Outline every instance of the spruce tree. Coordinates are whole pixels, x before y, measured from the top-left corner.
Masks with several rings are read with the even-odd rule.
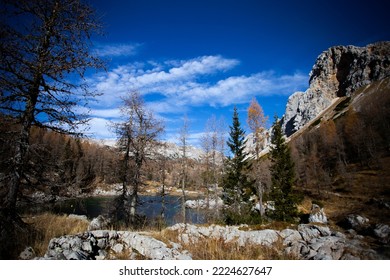
[[[279,121],[276,116],[273,128],[273,134],[271,140],[271,148],[270,153],[272,165],[271,168],[271,177],[272,185],[270,195],[270,199],[274,201],[275,205],[275,209],[270,216],[276,220],[287,221],[293,221],[297,214],[297,198],[293,193],[293,186],[295,181],[294,164],[291,157],[290,150],[285,141],[282,131],[280,119]]]
[[[249,198],[253,192],[253,184],[247,175],[247,171],[250,167],[250,163],[247,159],[248,155],[244,150],[246,142],[245,137],[245,132],[241,127],[237,110],[236,106],[234,109],[232,126],[230,126],[229,138],[227,142],[231,154],[226,161],[226,172],[223,181],[223,188],[224,192],[223,199],[225,204],[230,207],[225,212],[225,219],[228,224],[244,222],[245,216],[246,214],[250,214]]]

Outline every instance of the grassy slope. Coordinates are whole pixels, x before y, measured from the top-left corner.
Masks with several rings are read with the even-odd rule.
[[[318,191],[317,187],[312,185],[301,189],[305,194],[306,198],[300,208],[306,212],[309,211],[312,200],[319,200],[323,202],[327,214],[333,223],[339,221],[348,214],[355,213],[366,216],[374,223],[383,223],[390,224],[390,208],[383,205],[387,202],[390,207],[390,157],[386,147],[381,147],[382,151],[379,157],[373,161],[373,164],[366,165],[362,165],[358,163],[349,163],[346,167],[347,173],[336,175],[331,186],[325,190]],[[340,98],[316,118],[295,134],[290,137],[292,142],[306,133],[310,133],[312,130],[321,129],[321,124],[331,119],[343,122],[346,114],[348,110],[360,111],[363,107],[381,103],[388,104],[390,99],[390,77],[381,81],[373,83],[358,90],[349,98]],[[371,110],[376,110],[374,106]]]

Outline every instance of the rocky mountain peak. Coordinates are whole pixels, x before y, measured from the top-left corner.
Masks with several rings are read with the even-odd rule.
[[[380,80],[386,77],[390,76],[390,42],[379,42],[374,44],[370,44],[365,47],[347,46],[336,46],[330,48],[319,55],[314,65],[310,74],[309,87],[305,92],[297,92],[290,96],[287,104],[283,122],[283,127],[287,137],[301,128],[325,109],[337,98],[349,95],[357,89],[374,81]]]

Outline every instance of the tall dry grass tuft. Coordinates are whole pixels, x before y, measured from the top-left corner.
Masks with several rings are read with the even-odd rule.
[[[88,221],[72,218],[67,217],[67,215],[57,215],[49,213],[44,213],[39,215],[27,216],[23,218],[24,222],[32,226],[35,231],[31,233],[30,240],[30,245],[34,250],[37,256],[43,256],[47,249],[49,242],[52,238],[59,237],[65,235],[70,235],[79,233],[87,231],[89,223]]]
[[[201,239],[197,242],[192,242],[188,244],[183,244],[180,242],[179,231],[163,230],[163,231],[154,233],[153,237],[167,244],[171,241],[182,244],[182,249],[191,252],[193,260],[268,260],[291,259],[297,259],[292,256],[288,255],[284,252],[284,247],[281,240],[270,246],[266,246],[250,244],[246,244],[245,246],[239,246],[237,242],[226,242],[220,239],[206,238]]]

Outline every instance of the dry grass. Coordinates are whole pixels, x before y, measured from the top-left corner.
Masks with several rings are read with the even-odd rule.
[[[131,259],[138,260],[148,260],[147,258],[140,254],[135,250],[130,248],[126,248],[128,249],[125,249],[120,253],[113,252],[112,250],[108,252],[108,254],[106,257],[107,260],[127,260]],[[131,255],[134,253],[134,256]]]
[[[150,235],[152,237],[163,242],[169,247],[170,242],[179,243],[180,243],[178,231],[169,230],[165,229],[167,230],[157,231],[151,232]]]
[[[341,220],[347,215],[353,213],[365,216],[373,223],[390,223],[390,209],[381,205],[377,202],[382,200],[386,202],[390,202],[390,156],[382,159],[370,168],[361,166],[358,164],[349,164],[347,173],[338,176],[330,186],[322,187],[319,191],[317,186],[307,186],[304,190],[305,197],[304,201],[300,206],[299,210],[304,213],[310,213],[311,200],[320,200],[323,204],[326,214],[331,225],[333,225]]]
[[[80,233],[86,231],[88,227],[89,223],[88,221],[78,220],[80,219],[69,218],[65,215],[62,216],[49,213],[44,213],[37,215],[31,216],[27,216],[23,218],[24,222],[31,225],[35,229],[35,233],[30,237],[31,243],[30,245],[34,250],[37,256],[43,256],[47,249],[49,242],[52,238],[59,237],[65,235],[70,235]]]
[[[253,225],[246,225],[239,228],[239,230],[245,231],[254,230],[260,230],[269,229],[276,230],[293,229],[297,229],[297,224],[292,224],[288,222],[278,221],[269,221],[271,222],[261,224]]]
[[[294,259],[293,257],[284,253],[284,248],[281,241],[275,243],[272,247],[250,244],[243,246],[239,246],[237,242],[227,242],[227,243],[220,239],[206,238],[202,239],[197,242],[193,242],[188,244],[181,244],[178,231],[165,230],[163,231],[153,233],[153,237],[167,244],[171,241],[182,245],[182,250],[186,250],[191,253],[193,259],[196,260],[267,260],[290,259]]]
[[[283,253],[283,248],[282,244],[275,244],[272,246],[265,246],[250,244],[243,246],[239,246],[237,242],[232,242],[226,243],[222,240],[214,239],[205,239],[196,243],[193,243],[183,246],[183,249],[188,250],[192,255],[193,259],[198,260],[268,260],[289,259],[293,259],[290,257]]]

